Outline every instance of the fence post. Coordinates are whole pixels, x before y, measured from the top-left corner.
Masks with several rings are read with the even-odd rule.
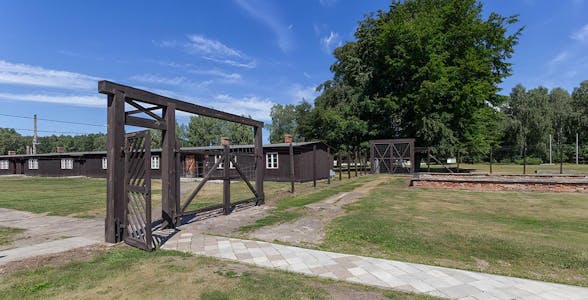
[[[230,212],[231,205],[230,200],[230,147],[228,144],[224,144],[223,155],[223,214],[228,215]]]
[[[328,172],[327,183],[330,184],[331,184],[331,174],[330,172],[333,166],[333,160],[331,158],[330,147],[327,147],[327,152],[328,156],[327,159],[329,163]]]
[[[490,150],[490,173],[491,175],[493,171],[492,167],[493,161],[493,148],[491,145]]]
[[[359,176],[358,175],[358,171],[357,167],[358,161],[358,154],[357,147],[354,153],[354,169],[355,177]]]
[[[317,174],[316,165],[317,162],[316,157],[316,144],[314,144],[313,147],[313,187],[317,188],[316,187]]]
[[[427,172],[430,173],[430,156],[431,158],[430,151],[430,147],[428,147],[427,150]]]
[[[460,148],[458,148],[457,151],[457,156],[456,160],[457,165],[456,169],[456,173],[459,173],[460,171]]]
[[[295,180],[294,161],[294,155],[293,146],[292,142],[290,142],[289,147],[289,156],[290,170],[290,174],[291,188],[290,192],[293,193],[295,192]]]
[[[351,152],[347,151],[347,167],[348,179],[352,178],[351,177],[350,163],[351,163],[350,153]]]
[[[342,181],[342,160],[341,162],[342,156],[340,152],[338,152],[338,157],[337,162],[339,174],[339,181]]]
[[[526,174],[526,152],[527,148],[525,144],[523,150],[523,174]]]

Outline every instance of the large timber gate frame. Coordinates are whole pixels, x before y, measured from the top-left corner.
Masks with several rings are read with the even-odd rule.
[[[370,140],[371,173],[388,173],[392,174],[405,173],[414,173],[417,162],[415,162],[415,139],[385,139],[381,140]]]
[[[107,125],[107,192],[105,228],[105,242],[115,243],[123,241],[146,250],[152,250],[154,246],[151,235],[152,222],[151,218],[150,157],[150,136],[148,131],[126,134],[124,125],[160,130],[162,139],[161,145],[162,215],[163,227],[174,228],[181,222],[180,218],[185,215],[185,205],[180,205],[180,148],[176,138],[176,111],[214,118],[254,127],[255,187],[246,181],[255,196],[251,201],[261,205],[264,201],[263,180],[264,164],[262,142],[262,134],[263,122],[159,95],[146,91],[107,81],[99,81],[98,92],[108,96]],[[227,163],[232,159],[226,149],[224,159]],[[227,199],[226,193],[222,198]],[[127,111],[127,107],[133,109]]]

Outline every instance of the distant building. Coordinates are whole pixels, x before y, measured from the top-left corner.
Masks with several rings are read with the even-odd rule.
[[[71,176],[106,177],[108,166],[106,151],[99,151],[95,152],[70,152],[28,155],[0,155],[0,175],[18,175],[54,177]],[[328,150],[328,146],[323,142],[303,142],[293,144],[294,177],[297,182],[313,181],[313,148],[316,148],[316,179],[327,179],[334,161]],[[181,177],[202,177],[212,168],[222,152],[222,146],[211,146],[207,147],[183,147],[180,152],[181,172]],[[263,145],[264,159],[264,178],[268,181],[290,181],[290,166],[289,143]],[[248,178],[253,173],[254,167],[253,145],[232,145],[231,150],[235,155],[237,163]],[[151,155],[152,178],[161,178],[160,163],[161,150],[153,149]],[[224,166],[222,164],[213,171],[213,178],[222,176]],[[236,171],[231,164],[231,174],[237,175]]]

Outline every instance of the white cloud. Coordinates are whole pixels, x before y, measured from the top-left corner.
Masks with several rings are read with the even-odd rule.
[[[316,90],[316,86],[305,86],[298,84],[292,84],[288,90],[287,100],[293,103],[297,103],[303,100],[303,99],[313,104],[313,100],[320,94]]]
[[[67,89],[96,89],[99,78],[78,73],[66,71],[47,69],[41,67],[23,64],[19,64],[11,63],[0,59],[0,83],[4,84],[25,85],[47,87]]]
[[[563,51],[559,53],[547,63],[550,65],[555,65],[563,62],[568,59],[569,55],[570,54],[566,51]]]
[[[236,67],[247,68],[256,68],[256,62],[246,54],[239,50],[231,47],[217,40],[207,38],[202,35],[193,34],[187,36],[188,41],[184,42],[179,42],[174,40],[170,41],[153,41],[153,43],[162,48],[179,48],[188,53],[194,55],[199,55],[203,59]]]
[[[263,23],[273,31],[277,38],[277,42],[279,47],[283,52],[287,52],[293,49],[294,45],[291,35],[289,26],[283,24],[281,20],[277,17],[277,13],[275,10],[268,6],[268,3],[261,4],[260,1],[250,0],[234,0],[238,5],[250,15]]]
[[[36,94],[27,94],[5,93],[0,93],[0,100],[15,101],[38,102],[61,104],[80,106],[101,107],[105,108],[107,104],[106,96],[94,95],[96,96],[78,95],[58,95]]]
[[[331,31],[329,35],[322,38],[321,42],[324,52],[331,54],[335,47],[338,47],[342,45],[342,41],[338,33]]]
[[[188,36],[189,42],[187,45],[187,50],[194,53],[198,54],[213,55],[224,57],[242,57],[241,52],[226,45],[217,40],[209,39],[201,35],[192,34]]]
[[[226,72],[217,69],[205,70],[192,69],[187,71],[189,73],[201,75],[205,75],[219,77],[232,81],[237,81],[241,79],[241,75],[237,73],[230,73]]]
[[[271,108],[274,104],[270,99],[263,99],[254,96],[250,97],[236,98],[225,94],[221,94],[214,97],[215,102],[212,105],[213,108],[238,115],[250,115],[253,119],[265,121],[271,120],[270,116]]]
[[[195,88],[202,88],[206,87],[213,82],[210,80],[198,82],[197,81],[193,81],[183,76],[170,77],[166,77],[154,74],[142,74],[140,75],[135,75],[130,77],[131,80],[138,82],[157,84],[169,85],[174,86],[181,86]]]
[[[310,76],[307,72],[303,72],[303,74],[306,78],[311,79],[312,78],[311,75]]]
[[[570,36],[571,39],[576,40],[582,42],[588,41],[588,24],[587,24],[582,27],[582,28],[575,32]]]
[[[247,62],[241,62],[229,59],[219,59],[211,57],[201,57],[204,59],[214,62],[229,65],[235,67],[237,67],[251,69],[255,68],[257,65],[256,61],[252,60],[251,60]]]

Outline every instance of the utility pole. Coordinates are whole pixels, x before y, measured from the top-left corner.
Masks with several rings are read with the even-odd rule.
[[[32,147],[32,154],[35,155],[37,154],[36,146],[38,143],[37,126],[37,116],[38,115],[34,114],[34,131]]]

